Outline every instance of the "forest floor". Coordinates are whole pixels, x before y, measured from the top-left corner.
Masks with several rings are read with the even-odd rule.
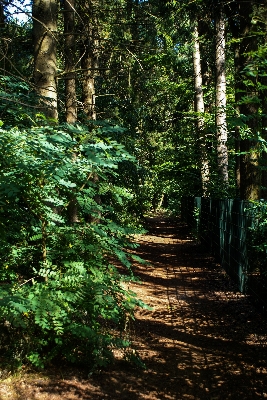
[[[186,226],[178,220],[163,218],[152,218],[147,220],[149,232],[138,238],[140,245],[137,253],[151,264],[134,266],[135,273],[143,282],[130,285],[141,299],[151,306],[152,310],[137,310],[136,319],[131,328],[133,347],[146,365],[146,369],[137,368],[118,358],[114,364],[88,377],[84,371],[63,367],[54,368],[41,373],[26,372],[0,380],[0,400],[63,400],[91,399],[96,400],[124,400],[167,400],[192,399],[196,400],[257,399],[267,398],[267,318],[262,316],[255,308],[248,298],[238,292],[236,287],[223,271],[189,234]]]

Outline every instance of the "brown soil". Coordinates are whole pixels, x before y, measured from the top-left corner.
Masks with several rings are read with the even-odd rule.
[[[150,262],[149,266],[135,265],[135,273],[142,279],[142,284],[132,284],[132,289],[136,291],[139,297],[151,306],[154,310],[137,310],[135,323],[131,327],[131,334],[134,348],[146,365],[145,371],[121,360],[118,353],[117,361],[110,367],[90,376],[81,371],[58,367],[42,373],[24,373],[4,379],[0,382],[0,399],[40,400],[115,399],[139,400],[204,399],[210,400],[221,399],[254,399],[267,398],[267,321],[254,307],[248,298],[238,292],[235,286],[225,274],[189,235],[187,227],[178,221],[154,218],[147,221],[149,228],[149,234],[139,237],[140,247],[137,253]]]

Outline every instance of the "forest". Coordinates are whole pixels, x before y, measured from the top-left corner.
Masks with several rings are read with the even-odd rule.
[[[12,362],[16,367],[29,363],[41,368],[58,358],[92,369],[110,363],[114,348],[124,349],[126,359],[139,362],[129,350],[130,342],[126,333],[128,319],[133,319],[135,307],[147,307],[125,283],[136,280],[132,270],[132,262],[143,262],[135,253],[135,235],[143,232],[142,220],[148,213],[163,209],[175,215],[179,214],[181,197],[198,196],[220,199],[235,198],[254,201],[267,198],[267,1],[181,0],[31,0],[0,0],[0,247],[0,308],[1,362]],[[265,219],[262,228],[266,233]]]

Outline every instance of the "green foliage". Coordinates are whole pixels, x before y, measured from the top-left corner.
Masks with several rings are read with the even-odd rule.
[[[249,229],[248,240],[248,252],[251,270],[251,272],[255,272],[259,273],[262,279],[264,286],[267,287],[267,226],[267,205],[266,201],[262,200],[263,201],[257,201],[251,202],[250,206],[248,210],[251,217],[252,224]]]
[[[26,126],[30,127],[34,122],[38,120],[38,111],[41,112],[36,105],[36,95],[30,87],[29,84],[24,81],[11,76],[1,76],[0,79],[0,119],[5,122],[6,125],[15,126],[25,127]]]
[[[133,292],[124,289],[125,280],[134,278],[126,248],[136,247],[128,241],[130,236],[137,231],[127,223],[122,211],[124,202],[130,195],[124,188],[113,184],[118,174],[118,165],[122,162],[134,163],[133,159],[120,144],[113,140],[101,140],[101,130],[90,131],[84,126],[72,126],[64,125],[59,127],[39,126],[24,129],[14,128],[0,130],[1,163],[0,184],[0,319],[2,327],[8,326],[13,344],[3,346],[3,352],[9,357],[13,348],[12,358],[20,362],[28,361],[41,368],[56,357],[62,357],[71,362],[83,363],[91,367],[107,363],[111,359],[113,347],[127,348],[129,344],[123,334],[126,320],[133,317],[135,305],[143,306]],[[123,276],[110,259],[116,259],[125,266]]]

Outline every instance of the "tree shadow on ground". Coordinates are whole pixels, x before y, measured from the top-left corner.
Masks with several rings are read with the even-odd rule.
[[[148,400],[191,399],[209,400],[222,399],[258,399],[267,398],[267,336],[266,321],[245,296],[240,294],[233,283],[214,261],[191,237],[186,226],[178,220],[167,220],[151,219],[146,222],[149,229],[148,235],[140,237],[140,246],[136,253],[151,263],[148,265],[134,264],[135,273],[141,278],[142,283],[133,283],[131,287],[139,297],[152,306],[152,310],[138,309],[136,313],[136,320],[129,325],[135,353],[140,355],[146,366],[145,371],[123,361],[120,356],[114,364],[89,377],[80,370],[59,368],[48,375],[48,379],[39,378],[32,381],[30,387],[21,387],[21,383],[16,387],[17,399],[70,399]]]

